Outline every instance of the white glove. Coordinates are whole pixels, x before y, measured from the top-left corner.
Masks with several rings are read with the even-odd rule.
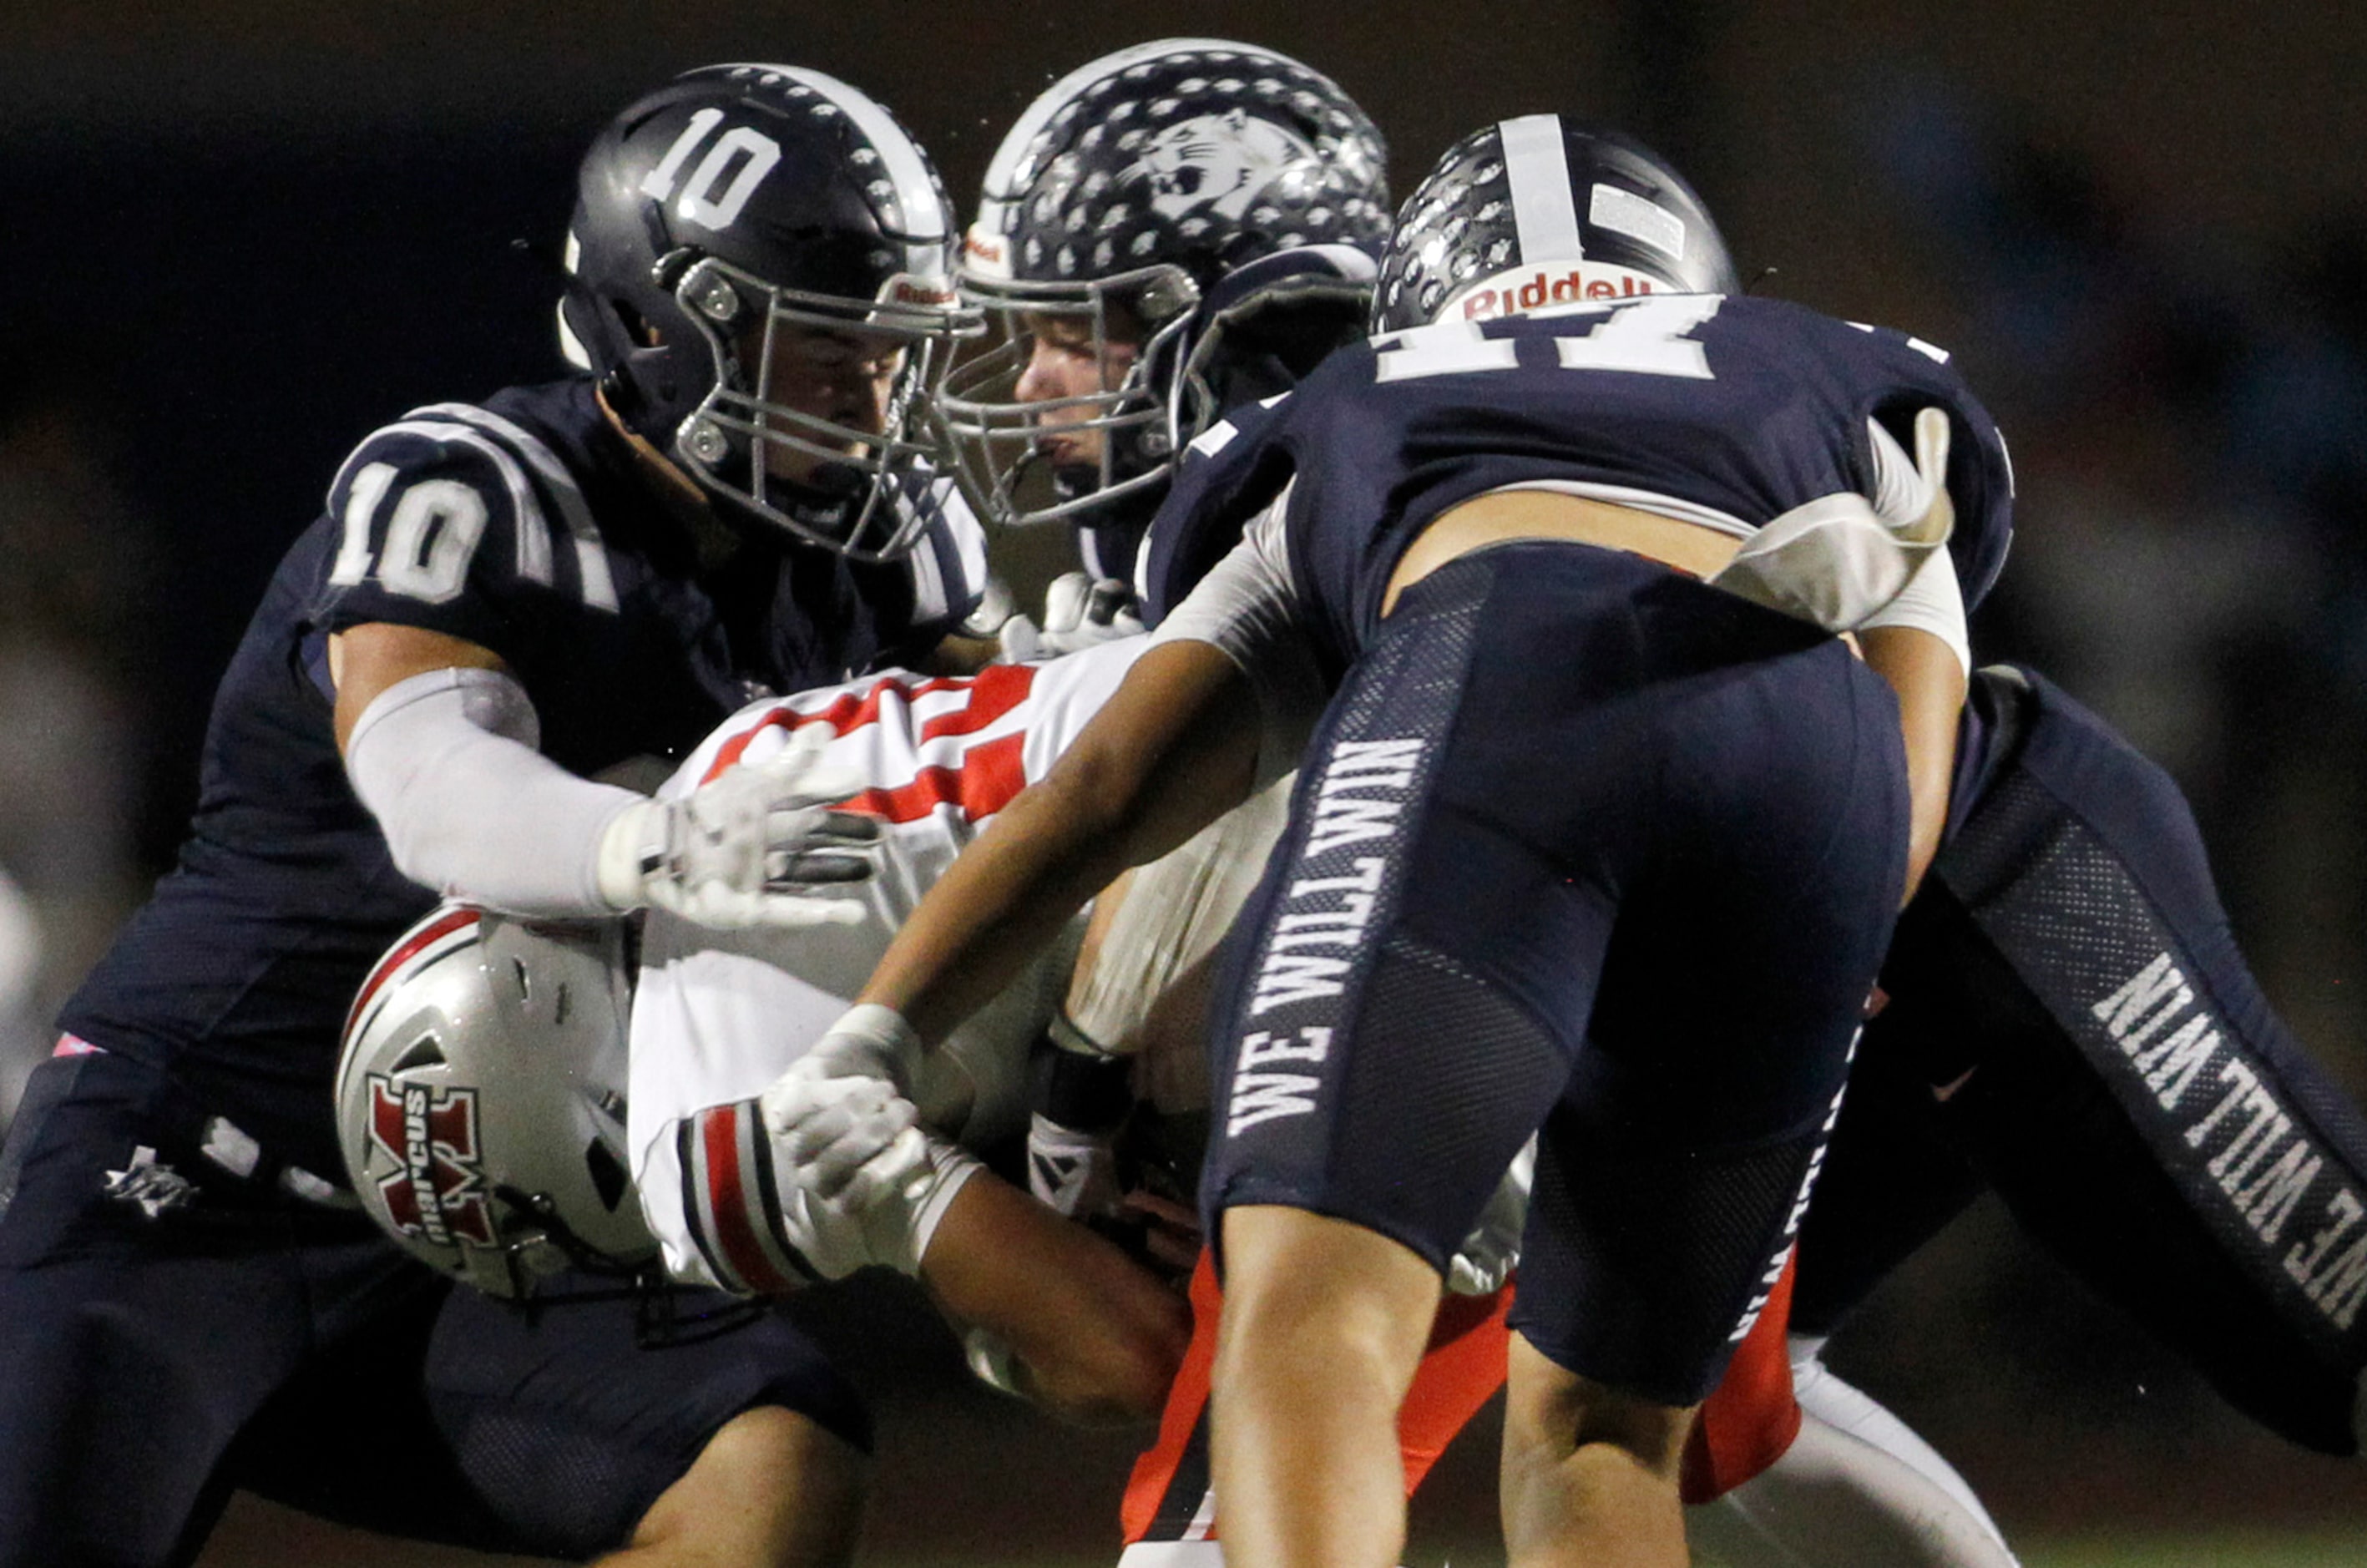
[[[984,1166],[967,1151],[913,1127],[906,1127],[897,1141],[915,1149],[918,1160],[900,1178],[879,1186],[858,1179],[827,1198],[808,1180],[820,1167],[792,1163],[776,1139],[773,1169],[780,1200],[780,1233],[824,1279],[840,1279],[865,1267],[885,1267],[915,1277],[939,1224],[959,1189]]]
[[[816,766],[826,739],[818,728],[799,731],[779,755],[760,764],[736,767],[678,799],[639,801],[619,812],[604,831],[598,852],[598,890],[617,912],[650,906],[710,928],[794,927],[860,922],[865,907],[855,900],[821,896],[810,890],[820,886],[866,881],[873,875],[878,824],[868,816],[827,809],[863,787],[861,778]]]
[[[1482,1212],[1478,1222],[1449,1263],[1445,1289],[1455,1294],[1477,1297],[1492,1294],[1505,1284],[1518,1264],[1537,1150],[1534,1136],[1516,1156]]]
[[[920,1169],[926,1154],[914,1108],[906,1092],[923,1046],[909,1023],[890,1007],[869,1004],[855,1006],[757,1098],[777,1163],[797,1168],[798,1185],[824,1199],[866,1202],[878,1192],[900,1187]]]
[[[1886,431],[1872,420],[1867,421],[1877,470],[1874,498],[1846,492],[1818,497],[1769,521],[1708,582],[1752,601],[1835,631],[1853,630],[1897,597],[1927,556],[1944,546],[1954,528],[1954,510],[1944,480],[1952,431],[1945,412],[1933,406],[1919,412],[1914,426],[1916,450],[1911,461]]]
[[[1144,631],[1130,587],[1117,579],[1095,579],[1082,571],[1064,574],[1048,586],[1041,625],[1023,615],[1013,615],[1001,629],[1005,661],[1023,662],[1062,655]]]
[[[1081,1221],[1115,1211],[1120,1194],[1113,1139],[1064,1126],[1039,1112],[1033,1114],[1025,1149],[1029,1188],[1035,1198],[1065,1218]]]

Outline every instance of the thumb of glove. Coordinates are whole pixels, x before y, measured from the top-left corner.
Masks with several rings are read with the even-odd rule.
[[[1050,584],[1047,591],[1043,626],[1044,631],[1056,633],[1074,631],[1084,620],[1094,586],[1093,579],[1084,572],[1075,571],[1061,574]]]

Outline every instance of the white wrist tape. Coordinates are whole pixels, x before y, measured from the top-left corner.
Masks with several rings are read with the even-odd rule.
[[[1931,552],[1909,578],[1906,586],[1887,604],[1858,625],[1860,632],[1884,627],[1907,627],[1923,631],[1946,642],[1968,678],[1971,669],[1967,626],[1961,591],[1950,553],[1943,548]]]
[[[641,799],[631,791],[580,778],[538,753],[538,726],[528,695],[515,678],[500,670],[458,667],[423,673],[392,685],[367,707],[345,745],[346,768],[357,796],[379,821],[396,867],[406,876],[449,897],[529,916],[596,917],[615,913],[598,891],[596,855],[604,832],[614,817]]]
[[[917,1275],[939,1226],[961,1189],[985,1167],[973,1154],[948,1141],[929,1135],[925,1170],[901,1194],[875,1205],[873,1224],[867,1227],[878,1240],[880,1261],[909,1275]]]

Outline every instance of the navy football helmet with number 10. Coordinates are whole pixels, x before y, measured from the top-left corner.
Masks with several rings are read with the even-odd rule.
[[[879,104],[842,81],[791,65],[734,64],[696,69],[629,108],[600,134],[583,161],[565,259],[571,280],[560,311],[561,343],[571,362],[599,374],[612,410],[633,432],[685,471],[726,515],[745,514],[858,560],[889,560],[908,551],[923,525],[901,496],[905,479],[931,455],[922,406],[952,341],[979,319],[957,305],[953,286],[953,224],[940,178],[923,152]],[[845,368],[821,364],[830,355],[895,366],[882,429],[848,423],[832,408],[792,407],[776,381],[804,353],[827,376]]]

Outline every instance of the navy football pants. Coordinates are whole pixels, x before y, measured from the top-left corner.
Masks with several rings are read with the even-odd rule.
[[[1882,978],[1890,1004],[1869,1027],[1803,1242],[1793,1323],[1804,1332],[1828,1333],[1876,1282],[1987,1187],[1995,1190],[2040,1247],[2178,1351],[2237,1406],[2294,1442],[2327,1453],[2352,1454],[2354,1381],[2367,1353],[2367,1131],[2357,1111],[2280,1024],[2244,962],[2218,902],[2195,824],[2173,782],[2097,718],[2033,673],[1998,665],[1976,676],[1954,828],[1915,903],[1903,917]]]
[[[196,1120],[179,1093],[147,1067],[106,1053],[54,1060],[38,1071],[0,1158],[0,1564],[6,1568],[103,1568],[185,1562],[196,1555],[234,1486],[348,1524],[493,1551],[580,1558],[619,1547],[659,1494],[683,1473],[716,1428],[747,1408],[784,1404],[867,1448],[867,1421],[858,1399],[802,1333],[769,1315],[703,1342],[640,1349],[630,1301],[554,1305],[532,1316],[439,1277],[385,1240],[367,1219],[243,1185],[214,1169],[181,1135]],[[199,1178],[195,1202],[155,1215],[101,1190],[144,1147],[178,1175]]]
[[[1908,806],[1896,705],[1884,684],[1826,634],[1633,555],[1564,543],[1517,543],[1467,555],[1412,586],[1349,673],[1306,755],[1287,828],[1228,954],[1204,1205],[1282,1204],[1349,1219],[1444,1265],[1523,1142],[1543,1130],[1514,1324],[1540,1351],[1581,1374],[1670,1403],[1693,1403],[1713,1385],[1778,1255],[1828,1122],[1897,902]]]

